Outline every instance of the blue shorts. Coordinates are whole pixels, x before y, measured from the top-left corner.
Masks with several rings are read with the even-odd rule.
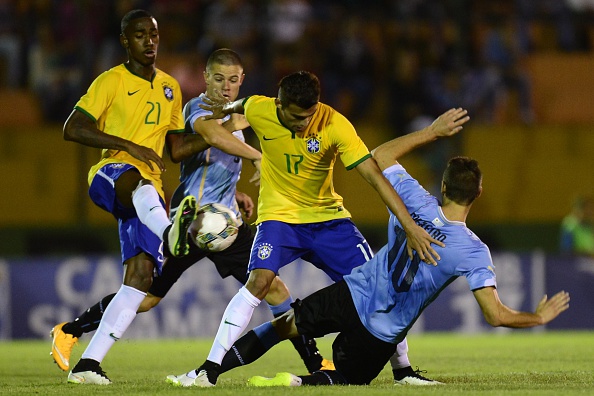
[[[351,220],[347,218],[317,223],[297,224],[290,224],[278,221],[264,221],[257,226],[257,230],[251,253],[248,270],[259,269],[268,269],[276,273],[284,266],[299,258],[311,263],[323,271],[335,282],[340,280],[355,267],[361,265],[374,256],[367,242]]]
[[[98,206],[113,215],[118,221],[122,261],[123,262],[144,252],[152,257],[159,275],[163,265],[163,244],[159,236],[156,235],[141,222],[137,216],[135,209],[125,207],[117,200],[114,186],[117,179],[125,172],[135,168],[134,166],[123,163],[111,163],[100,168],[93,179],[89,188],[89,195],[92,201]],[[161,205],[166,206],[161,198]]]

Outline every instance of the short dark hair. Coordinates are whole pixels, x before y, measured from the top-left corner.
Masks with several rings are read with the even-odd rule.
[[[466,157],[459,156],[450,159],[443,175],[443,181],[445,185],[445,196],[459,205],[470,205],[480,194],[482,177],[482,173],[476,160]]]
[[[222,48],[216,50],[212,52],[207,61],[206,70],[208,71],[213,64],[228,65],[226,66],[238,65],[243,67],[241,59],[239,55],[234,51],[230,49],[226,48]]]
[[[315,105],[319,102],[320,94],[320,82],[315,74],[305,71],[298,71],[282,78],[279,84],[279,97],[282,107],[286,107],[293,103],[303,109],[308,109]]]
[[[129,12],[125,15],[124,16],[121,21],[121,33],[124,34],[127,27],[131,21],[136,19],[143,18],[155,18],[148,11],[140,9],[136,9]]]

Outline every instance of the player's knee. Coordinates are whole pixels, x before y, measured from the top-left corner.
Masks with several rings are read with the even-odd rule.
[[[138,313],[145,312],[146,312],[158,305],[161,300],[161,298],[148,294],[143,300],[137,311]]]
[[[146,185],[153,185],[152,181],[151,181],[147,179],[140,179],[136,187],[132,193],[133,194],[140,188]]]
[[[147,292],[152,284],[153,278],[153,263],[143,253],[127,261],[125,267],[124,284],[134,288],[143,292]]]
[[[257,298],[261,300],[266,296],[269,290],[275,275],[270,271],[263,272],[257,271],[252,271],[245,286],[248,291]],[[272,276],[266,273],[269,272]]]

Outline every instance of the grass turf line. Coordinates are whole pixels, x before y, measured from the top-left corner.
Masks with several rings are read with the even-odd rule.
[[[393,387],[389,364],[369,387],[333,387],[269,388],[263,389],[249,388],[244,384],[251,375],[273,376],[276,372],[287,371],[297,374],[305,374],[305,368],[289,341],[279,344],[254,364],[238,368],[222,375],[216,387],[208,390],[209,394],[234,395],[238,392],[249,395],[284,395],[291,392],[307,395],[378,395],[396,392],[400,395],[450,395],[469,394],[492,395],[551,395],[594,394],[594,332],[557,332],[535,333],[527,331],[514,331],[506,334],[465,335],[448,333],[429,333],[409,336],[409,356],[413,365],[427,371],[426,376],[448,384],[440,387]],[[199,365],[208,353],[212,340],[128,340],[124,338],[115,345],[101,365],[115,384],[108,386],[79,386],[66,383],[67,374],[58,369],[49,355],[51,341],[22,341],[0,342],[0,394],[99,395],[121,394],[132,395],[174,395],[203,390],[174,388],[163,381],[168,374],[180,374]],[[332,336],[317,341],[323,355],[330,359]],[[75,365],[90,338],[86,336],[75,348],[71,360]]]

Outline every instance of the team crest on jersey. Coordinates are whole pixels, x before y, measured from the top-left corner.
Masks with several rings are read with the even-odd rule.
[[[271,245],[267,243],[262,243],[262,244],[258,246],[258,257],[263,260],[269,258],[273,249],[272,245]]]
[[[166,83],[162,83],[164,95],[168,101],[173,101],[174,97],[173,90],[173,88]]]
[[[314,154],[318,153],[320,151],[321,143],[319,139],[314,137],[308,139],[306,143],[306,147],[308,152]]]

